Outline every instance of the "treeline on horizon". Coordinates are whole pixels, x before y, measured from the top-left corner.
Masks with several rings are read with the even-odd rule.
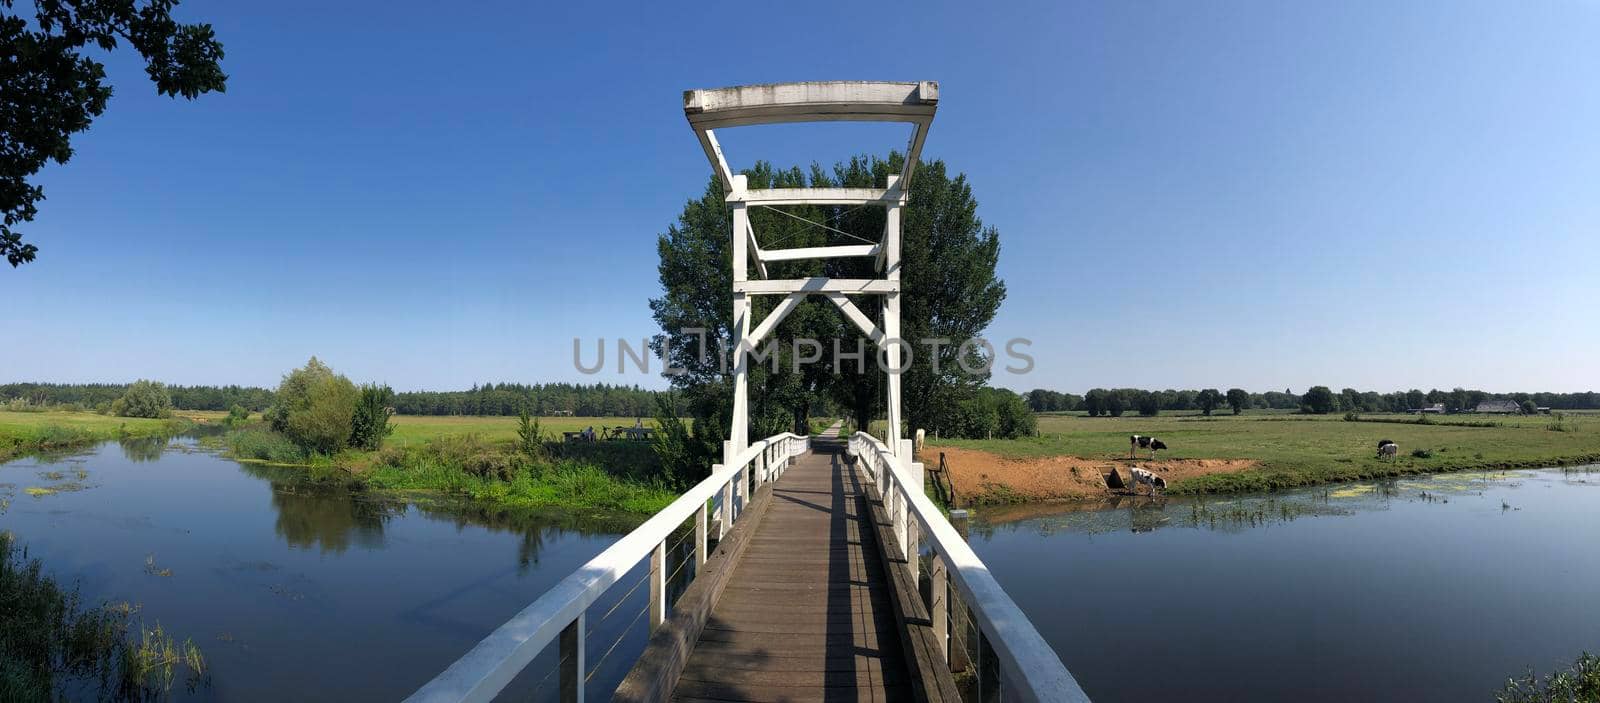
[[[547,384],[485,383],[464,391],[416,391],[395,393],[394,406],[395,413],[405,415],[435,415],[514,416],[525,410],[532,415],[572,414],[580,416],[650,417],[654,415],[657,391],[622,385],[553,383]],[[82,384],[32,383],[0,384],[0,403],[10,404],[15,401],[42,408],[49,407],[99,411],[107,409],[126,392],[130,384],[94,383]],[[270,389],[247,386],[190,386],[168,385],[174,409],[227,411],[235,405],[257,412],[273,406],[275,393]]]
[[[1536,406],[1557,410],[1600,409],[1600,394],[1594,391],[1565,393],[1545,392],[1494,393],[1460,388],[1423,391],[1419,389],[1382,393],[1346,388],[1333,393],[1333,410],[1348,412],[1403,412],[1442,403],[1449,412],[1475,409],[1479,403],[1490,400],[1532,401]],[[1022,394],[1029,408],[1035,412],[1065,412],[1080,411],[1102,414],[1137,412],[1148,415],[1155,411],[1205,411],[1205,390],[1151,390],[1128,388],[1101,389],[1096,387],[1084,395],[1037,389]],[[1230,411],[1230,395],[1245,394],[1249,400],[1240,409],[1265,409],[1298,410],[1306,407],[1303,396],[1289,391],[1248,392],[1241,389],[1222,391],[1211,389],[1215,394],[1212,407]]]

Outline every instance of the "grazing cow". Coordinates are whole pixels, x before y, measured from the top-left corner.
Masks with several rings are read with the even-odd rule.
[[[1154,495],[1158,489],[1163,491],[1168,487],[1164,478],[1150,471],[1133,466],[1130,470],[1134,483],[1134,490],[1137,494],[1137,485],[1142,484],[1150,486],[1151,495]]]
[[[1398,445],[1389,439],[1379,440],[1377,447],[1377,452],[1378,458],[1392,458],[1396,456],[1398,451]]]
[[[1148,436],[1134,435],[1130,435],[1130,459],[1135,458],[1135,450],[1138,448],[1149,448],[1151,442],[1153,438]]]
[[[1155,438],[1150,436],[1130,435],[1130,459],[1135,458],[1135,449],[1149,449],[1151,452],[1151,459],[1155,459],[1155,451],[1167,449],[1167,445]]]

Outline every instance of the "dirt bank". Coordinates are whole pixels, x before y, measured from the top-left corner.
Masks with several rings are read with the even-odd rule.
[[[1104,476],[1116,468],[1126,480],[1129,466],[1137,466],[1157,472],[1171,484],[1185,479],[1211,474],[1243,471],[1257,465],[1256,460],[1236,459],[1163,459],[1151,461],[1145,459],[1107,458],[1100,459],[1071,456],[1009,458],[977,450],[948,447],[929,446],[923,450],[920,459],[927,467],[937,467],[939,453],[944,452],[959,503],[965,505],[973,503],[1092,499],[1114,494],[1105,484]]]

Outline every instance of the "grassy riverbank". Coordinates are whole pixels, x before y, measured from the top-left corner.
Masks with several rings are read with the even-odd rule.
[[[1167,472],[1170,494],[1260,491],[1321,483],[1451,471],[1523,468],[1600,462],[1600,413],[1572,413],[1556,416],[1435,416],[1422,425],[1411,415],[1368,415],[1351,422],[1338,415],[1303,415],[1291,413],[1249,413],[1239,416],[1164,415],[1156,417],[1091,418],[1077,414],[1047,415],[1039,417],[1039,436],[1014,440],[931,440],[922,460],[936,466],[940,448],[948,448],[955,476],[965,478],[970,502],[1089,497],[1098,472],[1118,466],[1125,476],[1129,464]],[[1155,461],[1128,459],[1128,437],[1133,434],[1156,436],[1170,447]],[[1379,438],[1399,443],[1399,457],[1377,459],[1375,449]],[[1075,472],[1075,481],[1052,481],[1059,472]]]
[[[169,419],[128,418],[86,412],[62,411],[22,412],[0,411],[0,462],[32,452],[68,449],[118,439],[136,437],[169,436],[184,431],[195,422],[195,417],[206,414],[184,413]]]
[[[534,452],[519,447],[516,418],[482,417],[394,417],[395,431],[380,451],[346,450],[332,456],[308,453],[259,424],[231,432],[216,441],[236,460],[305,468],[310,479],[343,481],[363,488],[399,492],[429,492],[514,508],[551,508],[618,511],[646,514],[655,512],[675,500],[679,492],[662,477],[651,444],[641,442],[543,443]],[[546,437],[589,427],[633,425],[615,418],[540,418],[541,429]]]

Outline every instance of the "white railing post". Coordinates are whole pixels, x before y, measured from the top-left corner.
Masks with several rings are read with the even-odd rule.
[[[697,511],[695,519],[695,551],[696,567],[695,576],[698,578],[707,560],[708,542],[708,527],[709,511],[704,501],[702,501]]]
[[[935,549],[930,556],[931,587],[930,592],[930,609],[933,629],[944,657],[944,661],[948,666],[950,645],[948,638],[949,622],[949,598],[946,566],[943,558]]]
[[[736,483],[734,493],[735,503],[737,507],[735,520],[739,519],[745,510],[748,490],[748,477],[749,465],[746,463],[745,467],[741,468],[735,472],[734,477]]]
[[[577,618],[562,631],[559,639],[560,675],[560,685],[559,700],[563,703],[584,703],[585,651],[584,632],[586,625],[586,612],[580,612]]]
[[[652,632],[663,623],[666,610],[666,585],[665,581],[667,572],[666,555],[666,541],[657,543],[652,553],[650,568],[650,619],[649,628]]]
[[[721,504],[718,509],[718,539],[720,544],[729,529],[732,515],[731,510],[732,501],[731,494],[732,485],[730,481],[722,486],[720,490]],[[724,467],[720,464],[715,464],[713,468],[712,475],[720,475]]]

